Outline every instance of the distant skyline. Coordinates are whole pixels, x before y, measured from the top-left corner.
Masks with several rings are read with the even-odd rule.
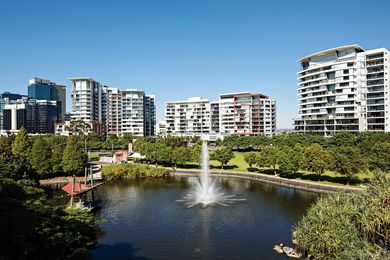
[[[297,74],[299,67],[297,60],[312,53],[339,46],[357,44],[365,49],[390,48],[390,33],[384,29],[389,25],[390,1],[333,1],[290,1],[180,0],[141,0],[115,1],[37,0],[33,1],[1,0],[0,5],[0,92],[8,91],[27,95],[28,80],[34,77],[44,78],[67,86],[67,111],[71,110],[71,82],[66,78],[84,76],[92,77],[103,84],[121,89],[132,88],[143,89],[147,93],[156,95],[157,120],[163,120],[165,102],[186,99],[193,96],[199,96],[217,101],[219,93],[247,91],[264,93],[277,101],[277,128],[292,128],[293,118],[297,116]]]

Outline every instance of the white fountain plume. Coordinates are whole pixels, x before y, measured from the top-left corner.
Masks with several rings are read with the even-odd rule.
[[[215,180],[211,180],[209,170],[209,156],[207,143],[204,140],[202,147],[202,151],[201,155],[202,159],[202,167],[201,171],[200,178],[192,191],[185,196],[181,200],[177,200],[177,202],[182,202],[190,208],[197,205],[200,205],[204,208],[210,205],[214,205],[216,204],[224,206],[229,206],[229,204],[239,201],[246,200],[244,199],[239,199],[235,198],[234,199],[235,195],[226,195],[220,192],[220,188],[216,187]]]

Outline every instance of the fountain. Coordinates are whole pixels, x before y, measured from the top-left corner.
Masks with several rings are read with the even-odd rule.
[[[235,198],[235,195],[225,195],[224,193],[220,192],[220,188],[216,186],[216,179],[212,180],[210,177],[209,166],[209,156],[207,143],[205,140],[202,145],[202,150],[201,154],[202,160],[202,167],[200,177],[197,182],[193,190],[181,199],[176,201],[186,204],[190,208],[200,204],[204,208],[208,206],[217,204],[223,206],[228,206],[233,203],[237,201],[242,201],[246,199],[241,199]]]

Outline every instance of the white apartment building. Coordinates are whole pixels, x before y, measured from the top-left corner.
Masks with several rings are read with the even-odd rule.
[[[200,136],[209,134],[213,136],[217,134],[224,135],[265,135],[269,136],[273,135],[276,130],[276,118],[275,101],[261,94],[252,94],[248,92],[221,94],[218,101],[212,101],[198,97],[194,97],[184,101],[167,102],[165,111],[166,133],[173,135]]]
[[[121,127],[122,133],[131,133],[138,136],[144,136],[144,99],[145,95],[144,91],[135,89],[127,89],[122,91],[121,90],[122,96],[122,123]]]
[[[381,48],[366,51],[357,45],[348,45],[318,52],[300,59],[301,69],[298,73],[298,110],[299,116],[294,123],[296,131],[306,133],[316,133],[326,136],[331,136],[340,131],[348,131],[354,133],[365,131],[380,131],[389,132],[390,128],[389,121],[389,102],[390,58],[388,49]]]
[[[156,135],[159,136],[165,136],[167,134],[166,121],[159,121],[158,123],[157,121],[156,128]]]
[[[155,95],[146,95],[143,90],[132,89],[120,90],[103,85],[92,78],[86,77],[80,78],[71,78],[73,86],[72,97],[72,115],[71,120],[80,120],[89,123],[93,132],[101,134],[110,134],[121,135],[125,133],[131,133],[140,136],[151,136],[155,134]]]
[[[208,134],[212,133],[211,110],[211,104],[210,100],[199,97],[191,97],[184,101],[167,102],[165,112],[166,130],[167,134],[183,136],[194,136],[192,135],[200,136],[204,134]]]
[[[107,105],[102,103],[106,101],[105,94],[105,88],[103,85],[92,78],[88,77],[82,77],[78,78],[69,78],[72,82],[73,87],[71,96],[72,100],[72,120],[80,120],[90,124],[93,131],[102,134],[105,132],[105,119],[104,107]]]

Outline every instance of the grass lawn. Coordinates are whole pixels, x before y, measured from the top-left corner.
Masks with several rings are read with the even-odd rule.
[[[297,174],[283,173],[278,172],[280,176],[286,178],[297,179],[305,181],[314,181],[319,182],[324,184],[341,185],[345,185],[347,182],[345,177],[341,175],[331,171],[326,171],[323,175],[319,176],[311,172],[307,171],[301,171]],[[224,171],[250,172],[248,169],[249,165],[245,161],[244,157],[245,153],[241,152],[234,152],[234,158],[224,167]],[[357,174],[355,180],[350,185],[358,185],[372,178],[374,173],[368,172],[366,173],[361,173]],[[221,165],[218,161],[210,160],[210,167],[212,170],[221,169]],[[252,172],[258,172],[266,174],[274,174],[270,168],[262,168],[260,169],[256,169]],[[191,163],[186,165],[182,168],[191,169],[198,169],[199,167],[197,164]]]

